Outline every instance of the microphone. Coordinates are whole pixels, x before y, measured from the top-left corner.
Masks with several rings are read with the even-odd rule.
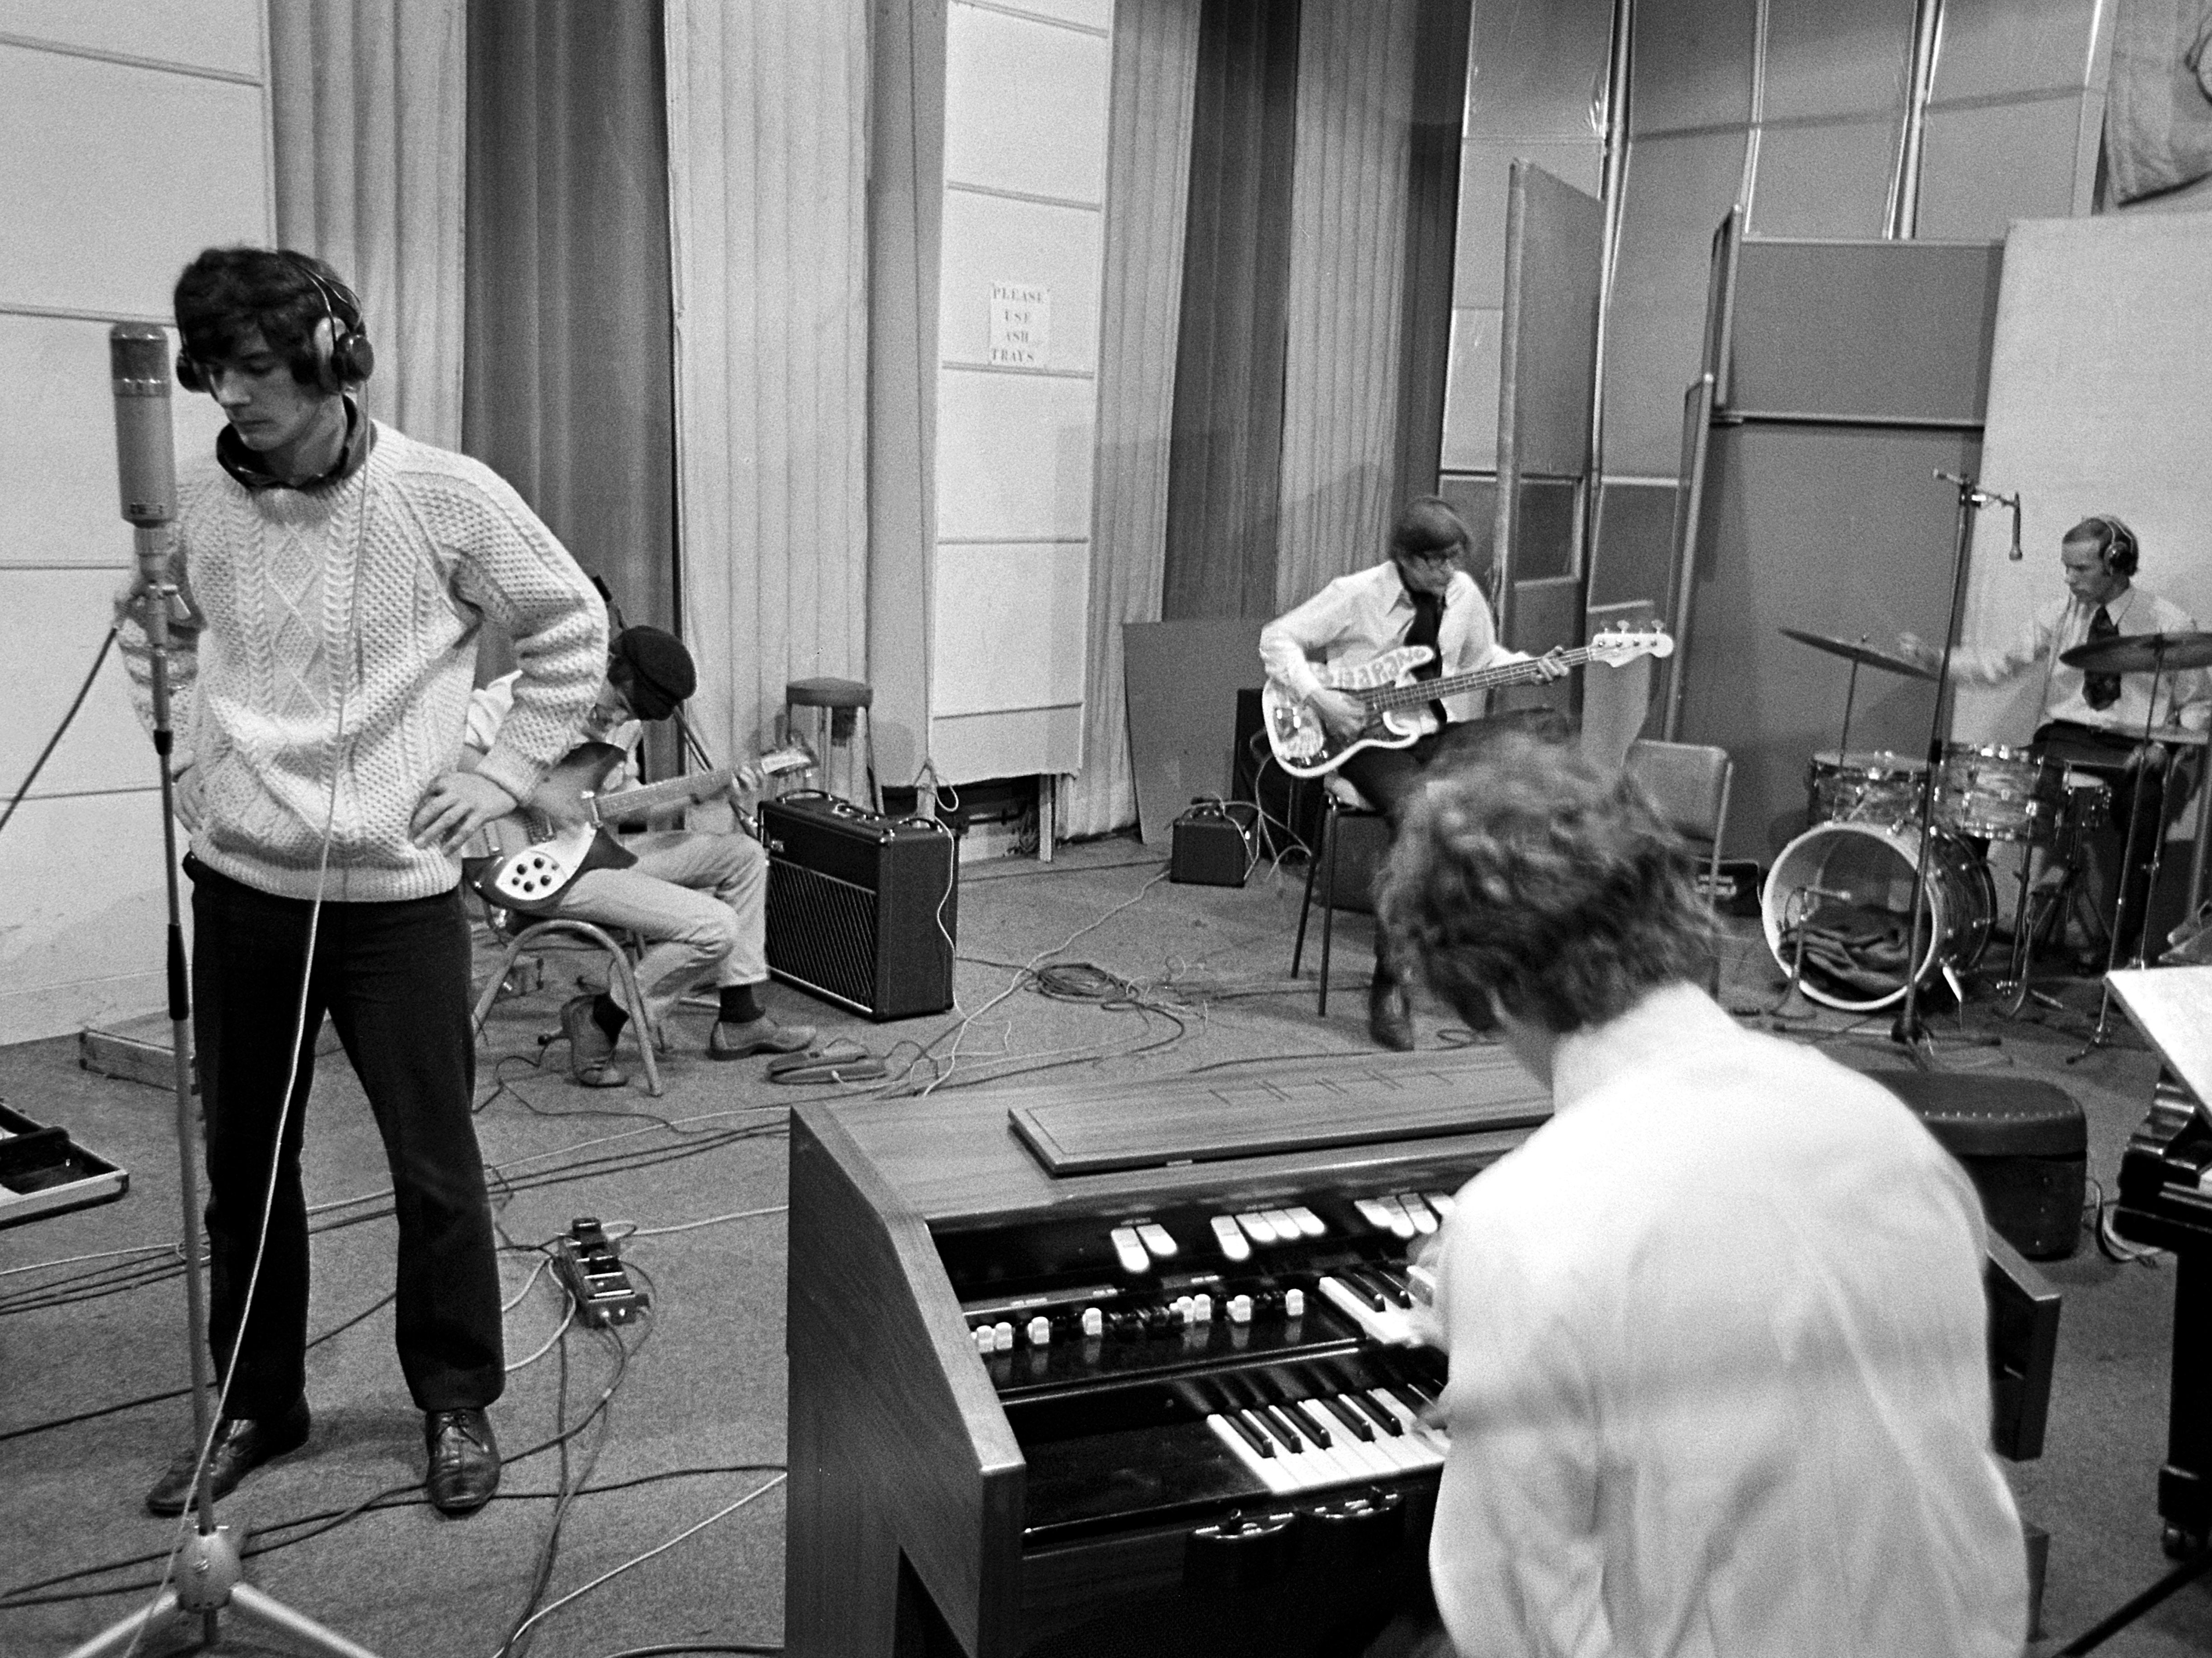
[[[160,326],[144,324],[117,324],[110,329],[111,377],[114,398],[120,508],[124,518],[135,526],[142,580],[149,586],[157,586],[163,574],[157,567],[162,551],[158,529],[175,519],[177,491],[169,387],[170,374],[167,335]]]

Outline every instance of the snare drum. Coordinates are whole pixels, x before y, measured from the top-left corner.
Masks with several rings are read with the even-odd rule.
[[[1889,823],[1917,823],[1927,768],[1925,762],[1888,751],[1856,751],[1846,753],[1832,750],[1814,754],[1807,773],[1808,814],[1811,824],[1840,821]]]
[[[2047,845],[2055,838],[2065,802],[2061,772],[2055,764],[2022,747],[1948,744],[1936,787],[1934,816],[1937,823],[1954,834],[1991,841]]]
[[[1921,848],[1917,828],[1831,822],[1816,826],[1791,841],[1777,859],[1762,893],[1762,921],[1770,951],[1785,974],[1792,969],[1798,926],[1822,927],[1822,909],[1835,904],[1838,917],[1887,918],[1899,940],[1890,972],[1854,975],[1875,983],[1855,983],[1822,970],[1820,954],[1808,950],[1801,987],[1807,997],[1836,1009],[1865,1012],[1900,1000],[1905,993],[1903,941],[1910,938],[1911,893]],[[1988,865],[1960,840],[1938,828],[1930,833],[1923,902],[1930,922],[1924,929],[1917,975],[1923,980],[1941,962],[1962,971],[1973,966],[1986,948],[1997,901]]]

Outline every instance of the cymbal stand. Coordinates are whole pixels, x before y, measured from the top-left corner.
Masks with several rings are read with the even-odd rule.
[[[1854,710],[1856,683],[1861,662],[1855,657],[1851,659],[1838,745],[1838,762],[1843,762],[1849,753],[1849,738]],[[1869,635],[1862,633],[1857,641],[1863,647],[1869,643]]]
[[[1905,1000],[1891,1032],[1891,1041],[1905,1048],[1916,1065],[1932,1069],[1934,1037],[1919,1018],[1919,991],[1926,973],[1920,960],[1923,939],[1923,909],[1933,909],[1927,887],[1937,780],[1941,777],[1950,683],[1949,670],[1959,632],[1966,572],[1966,559],[1976,513],[1981,505],[2003,502],[2007,498],[1982,490],[1973,479],[1938,471],[1933,476],[1955,484],[1958,496],[1950,598],[1927,746],[1927,784],[1922,792],[1918,817],[1918,844],[1910,906],[1910,927]]]
[[[2098,1020],[2084,1048],[2067,1057],[2067,1064],[2077,1062],[2109,1042],[2112,994],[2109,974],[2120,967],[2121,922],[2125,911],[2129,884],[2129,865],[2140,823],[2144,792],[2143,769],[2148,761],[2159,690],[2163,681],[2165,647],[2162,635],[2154,652],[2152,689],[2146,701],[2143,732],[2130,781],[2129,820],[2123,841],[2105,978],[2101,985]],[[2146,966],[2145,943],[2149,932],[2149,914],[2162,859],[2164,826],[2161,823],[2154,834],[2133,953],[2128,966],[2138,969]],[[2160,744],[2160,767],[2171,767],[2171,757]],[[2161,817],[2165,796],[2161,790]]]

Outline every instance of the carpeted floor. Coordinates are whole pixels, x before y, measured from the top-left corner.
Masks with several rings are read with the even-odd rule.
[[[419,1501],[420,1430],[390,1349],[391,1223],[382,1209],[383,1158],[343,1059],[325,1056],[312,1107],[306,1168],[317,1222],[309,1446],[256,1473],[222,1509],[253,1535],[248,1579],[291,1607],[380,1654],[490,1658],[522,1617],[540,1614],[513,1650],[562,1658],[672,1643],[773,1646],[781,1640],[783,1418],[784,1114],[794,1100],[837,1094],[767,1085],[760,1060],[714,1065],[699,1052],[708,1014],[685,1014],[664,1066],[667,1094],[584,1092],[566,1080],[564,1048],[539,1049],[581,958],[550,957],[545,989],[500,1006],[487,1033],[479,1127],[506,1239],[510,1388],[493,1418],[510,1461],[500,1498],[473,1519],[446,1521]],[[10,1543],[0,1574],[0,1653],[27,1658],[65,1652],[149,1599],[175,1528],[142,1512],[143,1490],[190,1433],[172,1098],[163,1090],[82,1072],[72,1041],[0,1048],[0,1100],[72,1133],[131,1171],[125,1201],[0,1233],[0,1510]],[[1237,890],[1169,885],[1161,861],[1125,839],[963,870],[957,1014],[874,1027],[775,985],[771,1007],[888,1054],[891,1089],[984,1085],[999,1076],[1144,1078],[1226,1059],[1363,1051],[1366,919],[1344,918],[1329,1019],[1315,1017],[1313,940],[1303,984],[1285,977],[1301,885],[1295,868]],[[2079,1254],[2045,1269],[2066,1295],[2047,1448],[2042,1459],[2011,1470],[2023,1514],[2051,1533],[2045,1652],[2164,1570],[2153,1496],[2163,1447],[2172,1266],[2111,1261],[2086,1240]],[[2075,985],[2042,1023],[2005,1024],[1977,997],[1963,1022],[1998,1045],[1945,1048],[1945,1066],[2009,1068],[2063,1083],[2088,1112],[2092,1173],[2107,1185],[2148,1102],[2155,1065],[2133,1035],[2069,1067],[2094,1009],[2094,987]],[[587,1213],[629,1235],[622,1251],[653,1296],[649,1316],[613,1334],[559,1329],[563,1303],[536,1248]],[[2104,1651],[2159,1655],[2212,1650],[2212,1593],[2189,1588]],[[1884,1016],[1856,1027],[1826,1011],[1792,1029],[1865,1069],[1897,1065]],[[1749,1017],[1781,990],[1754,923],[1737,923],[1723,996]],[[1069,975],[1048,997],[1018,970],[1044,960],[1089,963],[1129,983],[1126,995]],[[231,1618],[216,1651],[300,1650]],[[1419,1021],[1424,1046],[1445,1035],[1431,1008]],[[140,1649],[179,1650],[182,1631]]]

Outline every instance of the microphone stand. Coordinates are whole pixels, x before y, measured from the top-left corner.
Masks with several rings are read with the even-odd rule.
[[[1954,483],[1958,495],[1950,598],[1927,747],[1927,772],[1918,817],[1918,842],[1910,906],[1910,926],[1905,999],[1890,1035],[1923,1070],[1932,1068],[1934,1038],[1919,1017],[1919,990],[1925,973],[1921,959],[1923,939],[1927,939],[1932,967],[1936,942],[1923,931],[1923,908],[1929,908],[1927,872],[1931,859],[1934,805],[1942,771],[1950,683],[1949,669],[1959,632],[1966,575],[1966,561],[1976,512],[1984,503],[2012,505],[2014,501],[1983,491],[1973,479],[1936,470],[1934,477]]]
[[[123,512],[132,525],[149,657],[153,743],[158,759],[167,905],[166,976],[170,1023],[195,1445],[200,1452],[193,1503],[195,1525],[171,1555],[164,1588],[151,1603],[71,1650],[67,1658],[102,1658],[134,1652],[154,1626],[176,1611],[200,1617],[203,1648],[214,1648],[220,1637],[220,1612],[228,1606],[266,1631],[284,1635],[330,1658],[376,1658],[376,1655],[315,1623],[242,1580],[241,1538],[217,1521],[210,1471],[211,1367],[201,1257],[189,988],[183,935],[170,762],[173,742],[168,673],[171,604],[179,594],[170,576],[161,527],[173,519],[173,462],[167,449],[168,367],[167,333],[156,326],[118,324],[111,331],[118,433],[126,472]],[[164,480],[129,477],[131,445],[155,419],[161,424]],[[158,402],[158,416],[137,401]]]

